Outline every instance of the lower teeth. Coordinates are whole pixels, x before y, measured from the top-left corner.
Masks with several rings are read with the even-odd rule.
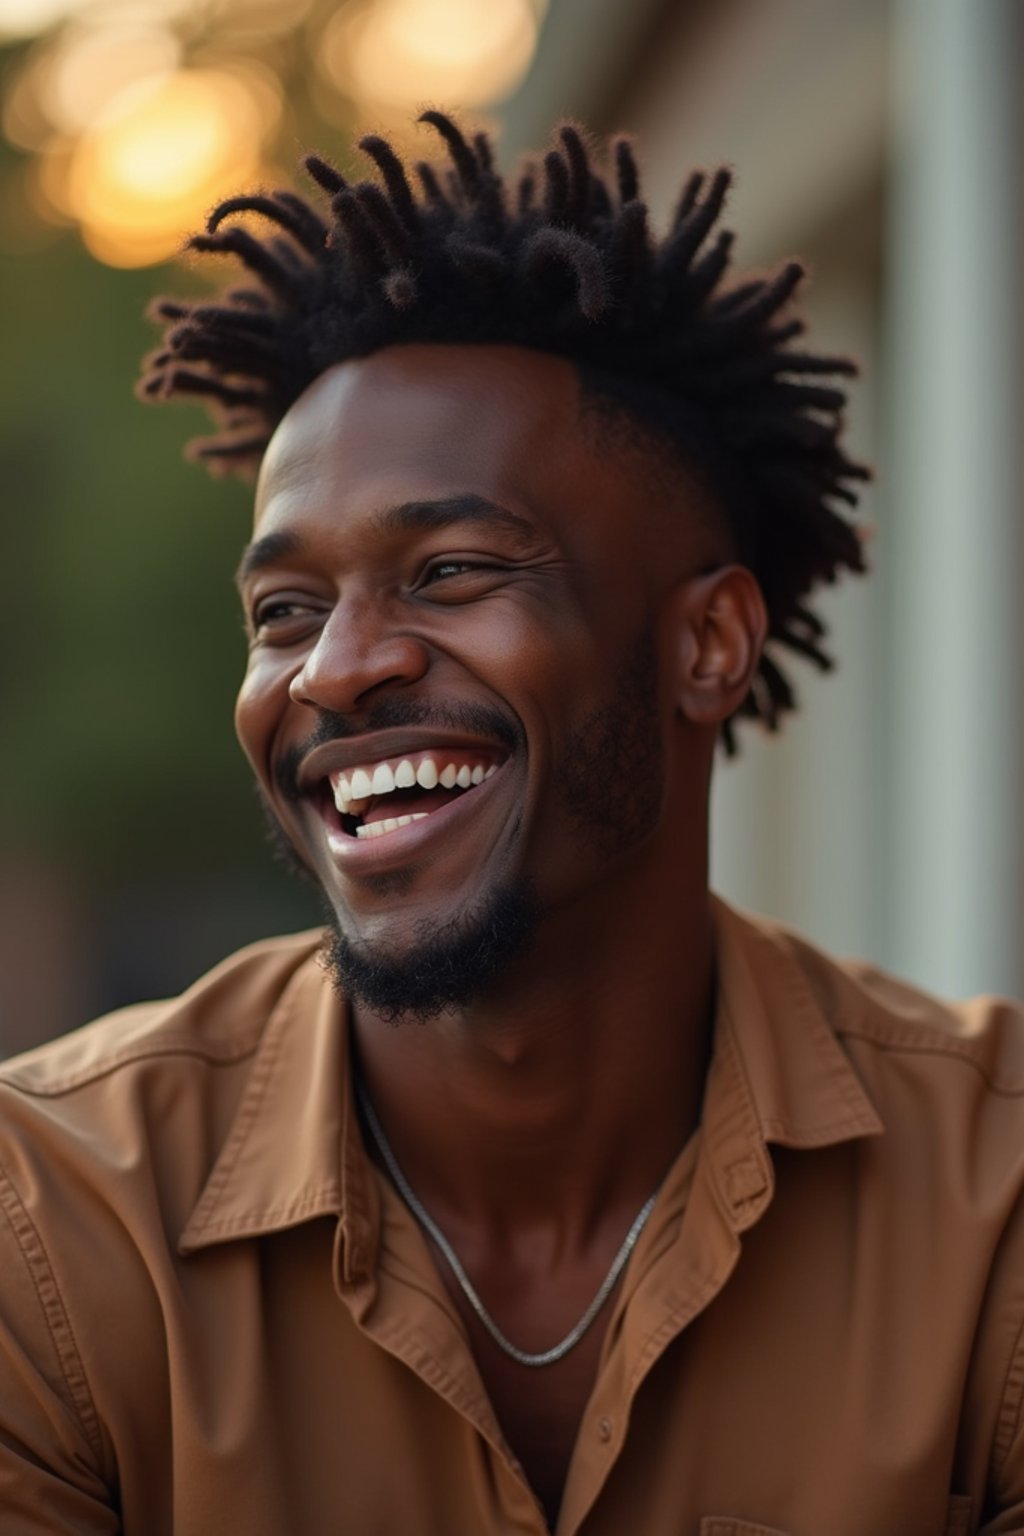
[[[396,818],[390,818],[370,823],[362,823],[355,830],[357,837],[362,838],[382,835],[420,819],[425,819],[429,813],[412,813]]]

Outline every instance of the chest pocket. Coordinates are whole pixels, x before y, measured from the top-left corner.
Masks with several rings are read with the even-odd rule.
[[[702,1519],[700,1527],[700,1536],[787,1536],[787,1533],[778,1528],[731,1517],[710,1516]],[[954,1496],[949,1500],[945,1524],[941,1536],[971,1536],[973,1516],[973,1500],[968,1496]]]

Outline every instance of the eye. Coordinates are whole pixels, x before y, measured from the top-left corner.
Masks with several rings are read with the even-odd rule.
[[[455,602],[468,601],[488,594],[505,583],[510,573],[510,567],[505,559],[482,556],[448,556],[438,557],[425,563],[415,588],[436,602]]]
[[[257,605],[253,615],[254,626],[259,627],[274,620],[293,616],[299,605],[290,600],[273,599]]]
[[[252,605],[248,627],[253,641],[286,644],[306,633],[320,611],[319,605],[308,597],[297,594],[274,594],[258,600]]]
[[[515,568],[506,558],[482,554],[465,556],[453,555],[438,556],[425,562],[416,581],[414,589],[426,601],[437,604],[469,604],[503,589],[512,576]]]
[[[437,560],[427,567],[423,577],[423,585],[428,585],[438,581],[442,581],[470,573],[489,570],[489,567],[481,563],[454,559]]]

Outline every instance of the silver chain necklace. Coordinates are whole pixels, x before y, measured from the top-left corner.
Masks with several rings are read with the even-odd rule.
[[[559,1343],[540,1353],[529,1353],[518,1348],[503,1333],[486,1309],[450,1243],[414,1193],[398,1164],[362,1085],[357,1083],[357,1094],[362,1111],[392,1180],[412,1213],[443,1254],[459,1285],[480,1321],[501,1350],[522,1365],[529,1367],[542,1367],[559,1361],[580,1342],[603,1307],[618,1279],[654,1207],[657,1190],[646,1202],[633,1222],[600,1287],[580,1319]]]

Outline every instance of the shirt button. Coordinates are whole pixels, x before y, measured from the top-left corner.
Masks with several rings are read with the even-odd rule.
[[[602,1442],[607,1442],[611,1439],[613,1431],[613,1422],[611,1418],[607,1416],[602,1416],[598,1422],[598,1435]]]

